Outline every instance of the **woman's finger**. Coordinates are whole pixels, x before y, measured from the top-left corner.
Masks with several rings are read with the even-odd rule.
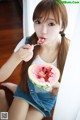
[[[31,45],[29,44],[25,44],[25,45],[21,47],[24,49],[29,49]]]
[[[34,48],[34,46],[29,44],[24,45],[22,48],[25,49],[33,50]]]
[[[59,82],[55,82],[57,83],[52,87],[55,88],[59,88],[60,84]]]

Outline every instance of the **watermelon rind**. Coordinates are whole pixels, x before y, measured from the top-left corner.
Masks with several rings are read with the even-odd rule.
[[[43,63],[45,64],[33,64],[29,66],[28,71],[29,78],[32,82],[32,83],[38,87],[45,89],[48,88],[53,87],[58,81],[60,76],[60,72],[58,68],[53,65],[52,65],[48,63]],[[50,67],[55,70],[57,75],[55,81],[54,79],[52,83],[46,82],[44,82],[44,83],[37,80],[36,75],[31,73],[34,69],[35,71],[36,66],[37,68],[39,66],[45,66]]]

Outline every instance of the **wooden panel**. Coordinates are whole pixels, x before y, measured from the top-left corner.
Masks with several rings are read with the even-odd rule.
[[[0,1],[0,67],[5,63],[12,53],[14,49],[18,42],[22,39],[23,35],[22,22],[22,8],[20,6],[18,1],[16,0],[4,0]],[[14,83],[18,83],[18,82],[20,79],[20,73],[21,63],[15,70],[11,76],[7,81],[10,81]]]

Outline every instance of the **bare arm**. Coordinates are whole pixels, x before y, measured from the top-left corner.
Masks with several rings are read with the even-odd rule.
[[[16,67],[17,67],[20,62],[24,60],[25,61],[27,62],[28,61],[32,58],[33,54],[33,46],[31,46],[28,44],[26,45],[25,45],[16,52],[11,55],[11,56],[7,61],[0,69],[0,82],[2,82],[8,78],[12,73]]]
[[[16,59],[16,54],[14,52],[11,56],[3,66],[1,67],[0,72],[0,82],[1,82],[8,78],[12,73],[17,66],[21,61],[21,59],[20,61],[17,57]]]

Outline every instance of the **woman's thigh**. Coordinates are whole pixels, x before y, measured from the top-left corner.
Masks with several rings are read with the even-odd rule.
[[[8,112],[9,114],[9,120],[25,120],[27,112],[28,112],[29,104],[25,101],[22,99],[15,97],[10,108]]]
[[[43,115],[42,113],[37,110],[37,109],[31,106],[30,105],[26,118],[26,120],[42,120],[44,116]]]
[[[6,112],[9,108],[5,94],[5,91],[2,89],[0,89],[0,112]]]

